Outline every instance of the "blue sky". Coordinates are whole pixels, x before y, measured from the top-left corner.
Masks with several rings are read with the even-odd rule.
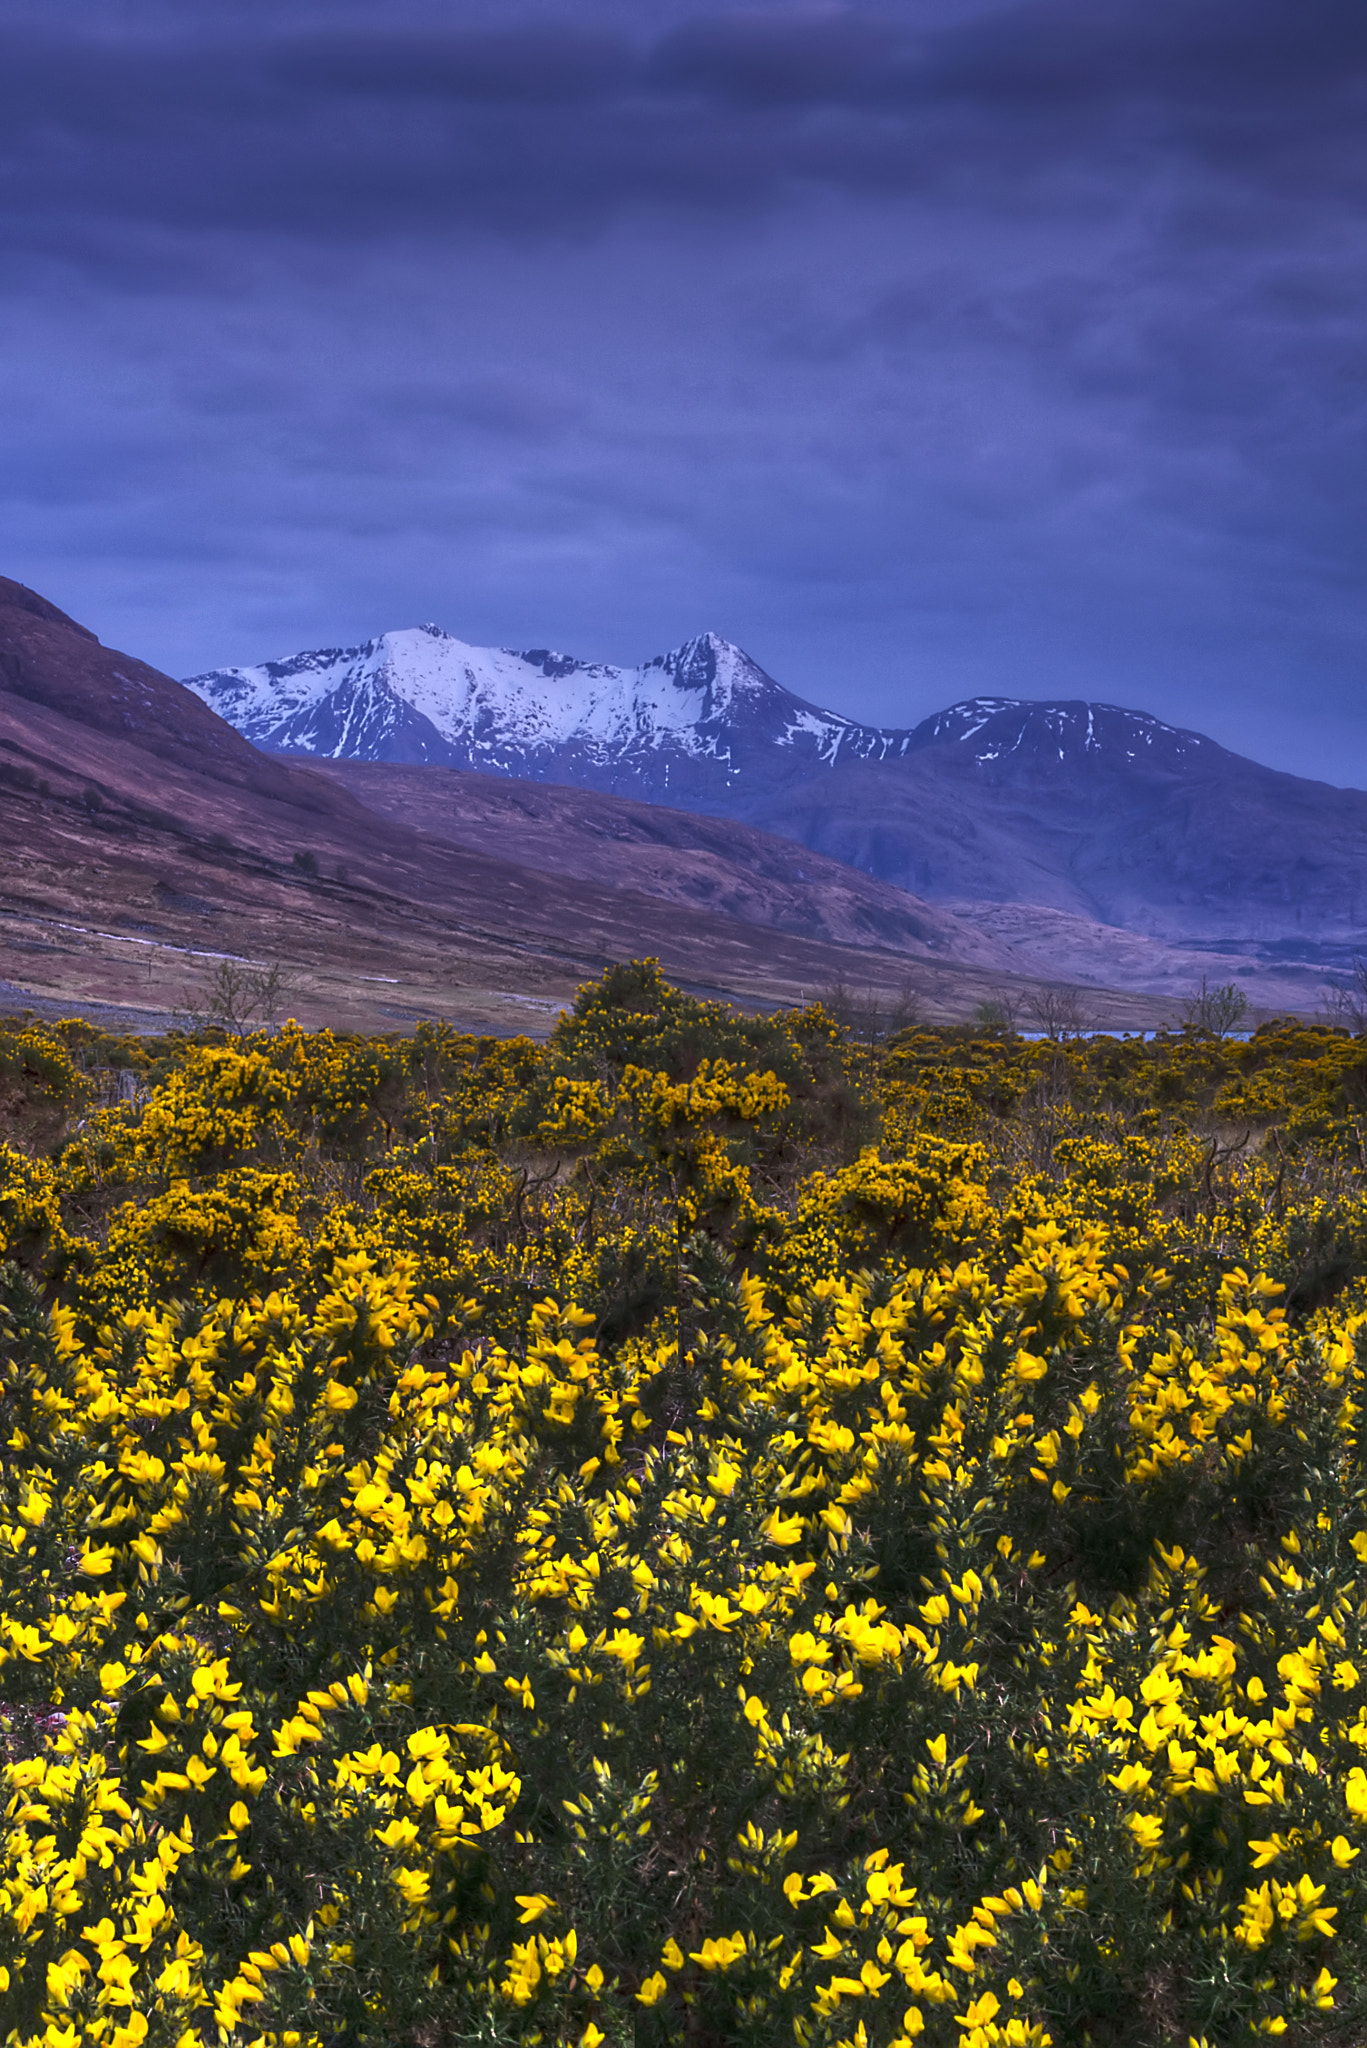
[[[1102,698],[1148,709],[1294,771],[1367,786],[1367,230],[1367,12],[1346,0],[898,0],[897,6],[574,4],[135,4],[0,0],[0,572],[28,581],[101,634],[179,675],[432,619],[468,639],[632,662],[714,627],[801,695],[896,725],[973,693]]]

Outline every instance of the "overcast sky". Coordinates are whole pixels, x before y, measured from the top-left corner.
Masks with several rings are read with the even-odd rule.
[[[1367,787],[1367,10],[1360,0],[898,0],[894,6],[499,0],[135,4],[0,1],[0,571],[34,585],[101,635],[179,675],[433,620],[466,639],[634,662],[713,627],[803,696],[882,723],[905,724],[971,693],[1090,697],[1142,707],[1295,771]]]

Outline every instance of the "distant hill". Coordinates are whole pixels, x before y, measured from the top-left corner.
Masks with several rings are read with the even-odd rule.
[[[981,931],[974,914],[955,914],[779,836],[741,823],[574,788],[423,765],[320,761],[316,767],[370,809],[448,843],[510,860],[561,877],[574,876],[600,887],[629,889],[677,904],[804,937],[882,948],[999,970],[1009,965],[1004,949]]]
[[[1335,960],[1367,938],[1367,795],[1284,775],[1141,712],[1104,704],[981,698],[958,704],[909,728],[874,728],[797,699],[730,643],[708,633],[634,669],[587,663],[555,652],[477,649],[429,626],[382,636],[354,649],[314,651],[252,668],[223,669],[190,680],[189,687],[260,746],[339,759],[431,764],[588,788],[753,823],[936,903],[1031,904],[1181,944],[1252,946],[1268,959]]]
[[[944,904],[965,900],[1046,905],[1168,941],[1255,946],[1267,959],[1329,957],[1367,942],[1367,794],[1294,777],[1232,753],[1204,736],[1175,729],[1145,715],[1104,705],[979,700],[955,707],[917,729],[905,753],[878,765],[843,762],[746,807],[748,819]]]

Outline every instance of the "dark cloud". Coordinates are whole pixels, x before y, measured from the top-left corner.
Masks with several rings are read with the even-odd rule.
[[[635,658],[709,624],[732,633],[805,694],[899,721],[976,688],[1123,697],[1307,765],[1320,758],[1367,782],[1367,730],[1350,749],[1367,615],[1358,567],[1367,491],[1360,367],[1367,344],[1367,9],[1324,0],[899,0],[856,6],[696,6],[689,0],[461,0],[88,0],[0,0],[0,532],[6,568],[179,672],[434,616],[471,637]]]
[[[626,40],[606,32],[551,22],[530,33],[525,28],[430,32],[357,32],[310,36],[284,45],[266,61],[277,77],[306,94],[344,93],[400,100],[416,98],[542,106],[556,103],[593,104],[631,85],[637,68]]]
[[[505,26],[230,30],[215,16],[202,34],[58,33],[18,21],[0,31],[0,159],[10,158],[10,190],[27,210],[211,227],[364,234],[405,231],[416,220],[473,220],[557,231],[656,201],[733,209],[790,196],[795,189],[912,190],[964,180],[1049,178],[1085,153],[1093,173],[1187,151],[1240,177],[1348,187],[1363,177],[1367,12],[1342,0],[1257,0],[1094,5],[1092,0],[1027,0],[952,27],[876,12],[727,14],[685,21],[655,37],[551,17]]]
[[[821,18],[777,14],[703,19],[687,22],[663,37],[651,52],[643,71],[651,86],[664,93],[683,92],[747,106],[795,107],[883,103],[900,87],[911,85],[920,97],[916,39],[885,17],[850,12]]]

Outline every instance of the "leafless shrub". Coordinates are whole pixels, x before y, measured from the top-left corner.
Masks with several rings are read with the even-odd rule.
[[[1249,998],[1237,984],[1231,982],[1211,988],[1204,975],[1198,987],[1193,989],[1181,1003],[1183,1026],[1188,1031],[1205,1033],[1223,1039],[1242,1022],[1249,1009]]]
[[[216,1027],[229,1036],[243,1036],[257,1029],[276,1029],[296,991],[295,980],[278,961],[259,968],[243,962],[220,960],[207,989],[197,994],[187,989],[175,1014],[178,1025],[192,1033]]]
[[[1046,987],[1028,998],[1025,1005],[1025,1013],[1030,1022],[1048,1041],[1061,1042],[1082,1036],[1092,1027],[1094,1020],[1078,989],[1065,987]]]
[[[1346,1029],[1355,1036],[1367,1035],[1367,959],[1355,953],[1348,980],[1326,983],[1320,1007],[1322,1018],[1328,1023]]]

